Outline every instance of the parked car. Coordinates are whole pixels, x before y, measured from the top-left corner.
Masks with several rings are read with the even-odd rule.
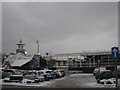
[[[60,71],[62,75],[62,77],[65,76],[65,71],[64,70],[60,70]]]
[[[24,74],[24,78],[27,79],[34,80],[35,78],[35,72],[29,71],[25,76]]]
[[[46,81],[52,79],[56,78],[56,76],[54,72],[52,71],[54,70],[50,70],[46,69],[47,70],[42,70],[38,71],[42,74],[43,74],[44,77]]]
[[[0,79],[5,79],[3,78],[7,77],[8,74],[7,73],[2,71],[1,69],[0,72]]]
[[[10,75],[22,75],[18,70],[14,69],[4,69],[3,68],[2,73],[5,79],[5,77],[10,77]]]
[[[106,67],[98,67],[94,69],[93,74],[94,75],[96,75],[96,73],[100,73],[106,71],[112,71],[110,70],[106,70]]]
[[[50,70],[46,71],[46,73],[50,73],[50,77],[48,78],[52,79],[55,79],[56,78],[56,74],[52,71],[54,70]]]
[[[4,79],[4,81],[11,81],[9,82],[13,81],[18,82],[23,80],[23,75],[16,69],[4,69],[3,68],[2,73],[4,77],[2,78],[6,78],[6,77],[10,79],[8,80]]]
[[[44,74],[42,74],[37,71],[29,71],[28,74],[27,73],[24,77],[25,79],[36,80],[39,82],[45,81],[43,80],[45,79],[43,75]]]
[[[19,82],[23,80],[23,76],[21,75],[10,75],[9,79],[10,77],[10,81],[12,81]]]
[[[63,76],[61,72],[59,71],[61,70],[54,70],[55,75],[56,73],[56,78],[62,77]]]
[[[4,68],[0,68],[0,79],[5,79],[3,78],[7,77],[7,73],[2,71],[4,70],[2,69],[6,69]]]
[[[26,70],[19,70],[20,73],[24,76],[28,74],[28,71]]]
[[[111,71],[104,71],[100,73],[96,73],[95,77],[97,81],[98,80],[106,79],[115,78],[116,77],[116,73],[115,72]],[[117,73],[118,74],[118,78],[120,78],[120,73]]]

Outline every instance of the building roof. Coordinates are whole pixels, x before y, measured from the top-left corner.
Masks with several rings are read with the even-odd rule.
[[[32,60],[33,56],[26,56],[24,53],[20,52],[15,55],[12,55],[8,56],[8,58],[4,61],[10,61],[8,62],[12,65],[10,66],[21,66]]]
[[[10,65],[13,66],[21,66],[32,60],[32,59],[31,55],[30,57],[22,57],[18,58],[20,57],[16,58],[16,60]]]

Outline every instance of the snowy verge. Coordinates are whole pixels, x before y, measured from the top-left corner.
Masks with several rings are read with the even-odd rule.
[[[91,83],[86,83],[86,85],[84,86],[90,87],[97,88],[95,87],[100,88],[115,88],[116,84],[115,81],[116,83],[115,78],[110,78],[112,79],[106,79],[100,80],[100,83],[97,83],[97,81],[89,82]],[[118,80],[118,86],[120,86],[120,80]]]

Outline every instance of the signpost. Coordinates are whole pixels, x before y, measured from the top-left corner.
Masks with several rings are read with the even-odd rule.
[[[112,58],[114,58],[115,62],[115,69],[116,81],[116,89],[118,86],[118,80],[117,67],[117,59],[115,59],[119,57],[119,48],[117,47],[112,47],[111,50]]]
[[[119,48],[117,47],[113,47],[111,48],[112,54],[112,58],[116,58],[119,57]]]

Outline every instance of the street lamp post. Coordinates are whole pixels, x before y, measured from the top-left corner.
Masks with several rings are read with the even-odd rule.
[[[38,55],[40,55],[39,48],[39,40],[36,41],[36,42],[38,46],[37,48],[37,52],[39,59],[38,57],[39,62],[38,60],[39,64],[39,68],[40,66],[40,58],[42,58]]]
[[[47,59],[46,58],[47,62],[46,60],[47,66],[48,69],[48,63],[49,55],[48,57],[49,53],[46,53]]]
[[[36,41],[38,42],[36,42],[38,46],[37,52],[39,55],[39,40]]]

